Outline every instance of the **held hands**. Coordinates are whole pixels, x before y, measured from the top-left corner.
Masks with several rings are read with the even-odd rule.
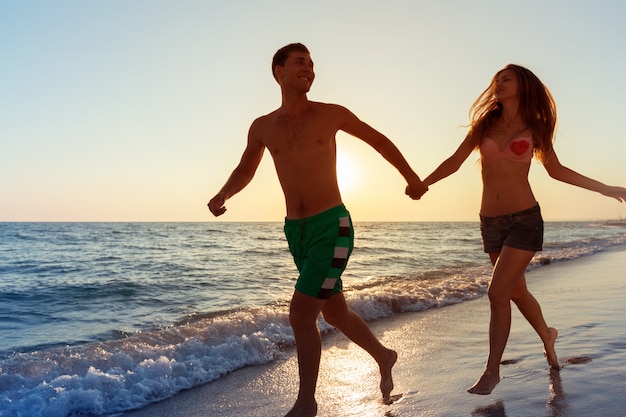
[[[407,185],[405,192],[411,199],[415,200],[419,200],[422,196],[422,195],[428,191],[428,186],[423,182],[418,179],[411,182]]]
[[[225,192],[220,192],[215,196],[211,199],[207,205],[212,214],[217,217],[225,213],[227,209],[224,205],[226,200],[228,197]]]

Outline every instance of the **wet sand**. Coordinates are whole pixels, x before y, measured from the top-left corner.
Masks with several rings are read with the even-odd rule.
[[[399,359],[394,370],[395,388],[393,393],[402,397],[390,406],[380,401],[377,367],[370,357],[338,332],[325,336],[317,395],[319,406],[318,416],[399,417],[435,416],[440,417],[472,416],[503,417],[525,416],[614,417],[626,415],[626,245],[605,252],[579,259],[546,266],[527,274],[528,287],[541,304],[548,325],[559,329],[556,350],[563,368],[557,372],[550,369],[543,355],[542,342],[513,305],[513,325],[501,368],[501,381],[491,394],[486,396],[473,395],[465,392],[482,373],[487,354],[489,309],[487,297],[460,304],[418,313],[406,313],[369,323],[372,329],[386,345],[397,350]],[[269,364],[241,369],[211,383],[181,393],[172,398],[135,411],[124,413],[123,417],[282,416],[291,408],[297,392],[297,364],[294,350],[289,350],[284,357]]]

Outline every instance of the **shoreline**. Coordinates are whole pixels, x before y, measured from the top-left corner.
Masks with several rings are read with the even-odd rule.
[[[557,416],[586,417],[592,415],[621,416],[626,408],[626,327],[623,322],[626,288],[623,271],[626,266],[626,244],[587,257],[553,264],[527,273],[528,287],[541,304],[548,325],[559,330],[556,348],[562,368],[560,372],[551,371],[543,356],[541,341],[514,306],[511,332],[501,367],[501,381],[490,396],[471,395],[465,391],[482,373],[487,354],[489,309],[487,297],[426,311],[401,314],[367,323],[384,344],[398,351],[399,359],[394,369],[395,395],[403,394],[392,406],[381,403],[375,362],[338,331],[324,336],[317,396],[319,407],[318,416],[383,416],[387,417],[450,416]],[[182,392],[171,398],[134,411],[117,414],[124,417],[283,416],[295,401],[297,386],[297,364],[293,348],[282,358],[267,364],[240,369],[210,383]]]

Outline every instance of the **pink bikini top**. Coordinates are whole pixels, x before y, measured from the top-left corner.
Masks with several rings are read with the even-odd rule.
[[[504,158],[514,162],[528,162],[532,161],[534,143],[532,137],[522,137],[514,139],[508,144],[504,150],[501,150],[495,141],[487,137],[483,140],[480,149],[481,160],[484,162],[490,162],[500,158]]]

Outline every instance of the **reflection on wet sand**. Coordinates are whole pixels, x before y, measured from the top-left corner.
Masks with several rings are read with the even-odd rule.
[[[560,371],[551,369],[549,374],[550,382],[549,388],[551,395],[550,399],[545,403],[549,412],[546,417],[564,417],[569,409],[569,405],[566,400],[566,395],[562,386]]]
[[[549,369],[549,385],[550,397],[547,401],[546,404],[548,411],[547,417],[562,417],[566,416],[569,410],[569,405],[567,401],[566,395],[563,389],[562,382],[559,370]],[[484,417],[506,417],[506,413],[503,401],[498,401],[486,406],[479,406],[472,412],[471,416]]]

